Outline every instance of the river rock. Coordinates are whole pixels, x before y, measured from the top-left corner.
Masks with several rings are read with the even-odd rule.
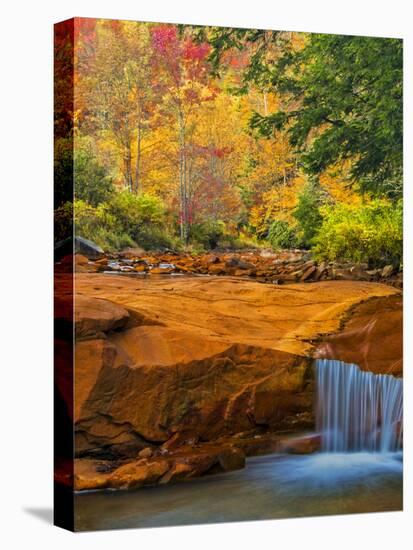
[[[122,258],[131,259],[135,259],[145,254],[145,252],[142,248],[136,247],[130,247],[123,250],[118,254]]]
[[[382,272],[381,274],[383,278],[387,278],[391,276],[392,275],[394,271],[394,267],[391,265],[387,265],[383,267]]]
[[[317,268],[313,265],[309,266],[308,266],[301,276],[300,279],[301,282],[304,282],[308,280],[313,277],[317,270]]]
[[[162,460],[147,461],[146,459],[142,459],[135,462],[131,462],[120,467],[113,472],[109,477],[107,481],[107,485],[113,488],[135,488],[145,484],[146,485],[154,483],[169,470],[169,466],[166,461]]]
[[[224,450],[219,456],[218,460],[221,467],[225,472],[230,471],[242,469],[245,467],[245,455],[243,451],[236,447],[232,447]]]
[[[92,241],[78,235],[73,238],[71,237],[59,242],[55,246],[55,259],[62,258],[63,256],[72,254],[73,252],[78,253],[92,260],[101,258],[104,254],[104,252],[102,248]]]
[[[153,454],[153,450],[149,447],[145,447],[145,448],[141,450],[138,454],[139,458],[150,458]]]
[[[152,268],[150,271],[151,274],[169,274],[174,272],[175,270],[175,266],[171,266],[168,264],[162,264],[157,267]]]
[[[282,441],[279,448],[280,451],[292,454],[310,454],[321,450],[321,436],[318,434],[312,434],[294,438],[289,438]]]
[[[225,273],[226,271],[226,267],[224,264],[218,263],[214,263],[209,265],[208,266],[208,270],[209,274],[214,275],[220,275]]]

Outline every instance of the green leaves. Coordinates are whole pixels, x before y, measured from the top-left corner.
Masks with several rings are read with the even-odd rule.
[[[364,205],[349,205],[337,204],[333,206],[326,206],[322,208],[323,221],[318,233],[314,240],[314,254],[317,259],[330,261],[341,260],[355,262],[367,262],[372,266],[380,266],[390,263],[397,267],[401,263],[403,248],[403,225],[402,202],[394,204],[381,200],[376,200]]]
[[[82,147],[79,142],[74,152],[74,187],[76,199],[80,199],[89,203],[90,205],[95,206],[109,199],[114,192],[114,187],[111,179],[108,175],[106,170],[95,158],[91,147],[87,145]]]
[[[298,244],[295,232],[293,228],[285,221],[281,220],[274,220],[270,226],[268,234],[268,239],[271,245],[274,250],[287,249],[295,248]]]
[[[215,28],[208,36],[212,49],[211,58],[215,67],[219,66],[226,51],[233,48],[251,51],[243,76],[242,92],[251,87],[278,93],[282,107],[278,111],[265,116],[255,113],[250,120],[250,127],[262,136],[271,137],[276,130],[287,129],[291,143],[301,157],[301,163],[309,175],[317,175],[338,162],[349,161],[351,166],[350,177],[359,183],[362,191],[375,195],[381,195],[397,198],[401,192],[402,164],[402,41],[397,39],[314,34],[302,35],[303,46],[295,45],[290,33]],[[278,55],[267,56],[269,44],[278,47]]]
[[[324,201],[324,198],[321,190],[317,182],[312,180],[308,182],[301,193],[298,198],[298,205],[292,214],[298,223],[298,235],[300,239],[300,243],[305,247],[311,247],[313,239],[317,233],[322,223],[322,217],[320,212],[320,208]]]

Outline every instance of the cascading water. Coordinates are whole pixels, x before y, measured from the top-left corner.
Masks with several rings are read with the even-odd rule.
[[[316,363],[317,399],[316,421],[318,430],[322,435],[322,451],[327,452],[358,452],[362,451],[383,453],[401,450],[402,442],[403,389],[402,380],[389,375],[375,374],[363,371],[356,365],[335,360],[319,359]]]

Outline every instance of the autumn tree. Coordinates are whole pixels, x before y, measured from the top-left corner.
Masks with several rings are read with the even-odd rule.
[[[253,52],[243,73],[241,89],[264,85],[278,93],[284,102],[276,111],[267,114],[255,113],[250,124],[264,135],[272,136],[275,130],[286,129],[307,174],[318,176],[331,166],[344,161],[351,161],[350,179],[365,191],[396,198],[401,195],[402,169],[402,40],[391,39],[318,34],[303,34],[243,29],[215,28],[203,32],[211,45],[210,59],[217,73],[220,69],[225,53],[231,50],[244,49],[248,43],[253,46]],[[269,43],[278,48],[280,56],[268,59],[267,52]]]
[[[190,198],[193,191],[193,154],[194,149],[191,138],[194,128],[194,112],[199,105],[213,98],[213,92],[208,85],[208,74],[206,60],[209,48],[206,44],[198,44],[193,41],[190,36],[180,35],[176,26],[170,25],[161,25],[151,29],[152,42],[158,65],[163,69],[163,79],[159,85],[163,93],[163,108],[166,115],[172,116],[177,128],[178,147],[180,222],[181,240],[188,242],[189,230],[191,222]]]
[[[80,121],[82,131],[87,133],[100,132],[101,136],[109,142],[113,139],[122,159],[121,168],[124,186],[132,192],[138,192],[141,181],[141,158],[142,136],[148,128],[153,94],[151,86],[152,75],[151,71],[149,30],[138,23],[131,22],[105,21],[98,25],[93,46],[93,54],[83,55],[87,62],[79,64],[78,68],[81,78],[79,97]],[[132,150],[136,143],[136,151]]]

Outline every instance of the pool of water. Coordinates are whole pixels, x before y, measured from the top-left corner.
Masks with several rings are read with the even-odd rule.
[[[390,511],[402,510],[402,452],[385,454],[361,453],[324,453],[302,456],[294,455],[275,455],[249,458],[245,470],[211,476],[169,485],[143,488],[132,491],[101,491],[77,494],[75,498],[75,525],[77,530],[91,530],[142,527],[151,527],[312,516],[338,514]]]

